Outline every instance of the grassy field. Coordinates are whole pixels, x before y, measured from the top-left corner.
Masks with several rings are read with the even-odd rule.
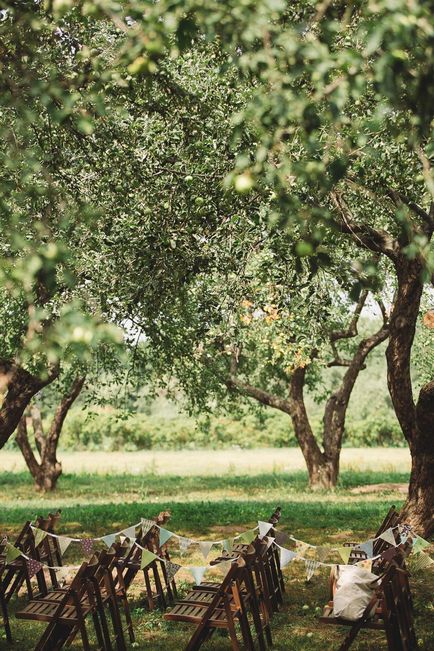
[[[183,535],[203,539],[222,538],[255,526],[257,519],[267,518],[278,503],[282,508],[281,529],[313,544],[331,544],[350,539],[362,540],[372,535],[391,503],[400,504],[404,498],[401,488],[408,479],[408,456],[405,450],[344,450],[343,469],[339,487],[332,493],[314,493],[306,489],[306,473],[301,469],[296,450],[274,450],[168,453],[95,453],[65,455],[65,473],[56,492],[50,495],[36,495],[27,474],[22,470],[14,453],[0,453],[0,530],[15,534],[24,520],[54,508],[62,508],[61,533],[80,536],[95,536],[122,528],[167,509],[173,514],[168,528]],[[327,568],[323,569],[307,584],[301,564],[294,563],[286,570],[287,588],[285,607],[272,621],[275,649],[309,651],[338,648],[344,634],[343,630],[317,624],[318,614],[327,597]],[[161,612],[147,613],[141,599],[142,585],[138,577],[131,595],[138,649],[180,651],[187,640],[191,628],[163,622]],[[417,632],[423,651],[434,649],[433,610],[434,572],[429,570],[412,578],[415,599]],[[29,650],[43,626],[18,623],[13,614],[21,600],[12,607],[12,625],[15,641],[11,648],[15,651]],[[355,651],[375,651],[387,648],[382,635],[365,632],[353,647]],[[217,636],[208,645],[209,650],[228,649],[228,639]],[[77,553],[71,545],[66,562],[79,563]],[[182,570],[178,576],[181,587],[186,587],[189,575]],[[193,549],[193,557],[182,563],[203,564]],[[174,548],[174,560],[180,560]]]

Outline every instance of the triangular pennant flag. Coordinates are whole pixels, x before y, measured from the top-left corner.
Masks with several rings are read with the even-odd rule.
[[[320,564],[317,560],[307,559],[309,560],[305,560],[306,576],[306,580],[309,581]]]
[[[126,529],[124,529],[122,533],[128,538],[133,541],[136,537],[136,526],[134,525]]]
[[[47,532],[42,530],[43,529],[35,529],[34,532],[34,540],[35,548],[38,547],[41,542],[47,537]]]
[[[200,550],[205,560],[206,560],[212,547],[214,543],[210,541],[200,541],[198,542],[199,548]]]
[[[366,560],[359,561],[355,564],[358,566],[370,572],[372,571],[372,560],[368,559],[364,559]]]
[[[421,551],[430,545],[430,543],[421,537],[417,536],[413,543],[413,553],[417,553]]]
[[[295,541],[296,551],[298,556],[304,556],[305,553],[309,550],[310,546],[309,544],[302,541],[297,540]]]
[[[83,552],[86,556],[90,556],[93,552],[94,546],[94,539],[90,538],[84,538],[80,541]]]
[[[182,555],[186,553],[189,547],[192,543],[191,539],[183,537],[179,537],[179,541],[180,553]]]
[[[56,577],[60,587],[63,587],[69,574],[69,568],[64,567],[60,567],[55,570],[56,572]]]
[[[181,567],[181,565],[168,561],[167,559],[165,564],[166,570],[167,584],[170,584]]]
[[[16,547],[9,543],[7,543],[6,546],[6,556],[5,560],[6,564],[12,563],[15,559],[22,555],[21,554],[20,550],[16,548]]]
[[[294,552],[285,548],[280,548],[280,569],[282,569],[287,566],[286,565],[297,557],[297,554]]]
[[[426,568],[434,564],[434,560],[430,558],[428,554],[422,551],[416,555],[412,557],[411,569],[414,571],[418,571]]]
[[[360,550],[364,551],[366,554],[368,559],[373,557],[374,553],[373,552],[373,540],[368,540],[358,546]]]
[[[330,548],[325,546],[318,546],[315,551],[316,555],[318,561],[322,562],[329,556],[330,552]]]
[[[249,544],[255,539],[256,535],[256,531],[257,530],[253,529],[242,533],[238,538],[241,542],[248,544]]]
[[[234,544],[234,540],[231,538],[227,538],[229,539],[225,539],[222,544],[223,548],[226,552],[231,553],[233,549]]]
[[[155,521],[148,519],[143,518],[142,517],[141,522],[142,535],[146,535],[155,525]]]
[[[272,526],[269,522],[258,521],[259,534],[259,538],[261,539],[268,534]]]
[[[101,540],[107,547],[108,548],[110,548],[114,543],[116,539],[116,534],[114,533],[112,534],[106,534],[108,535],[102,537]]]
[[[72,539],[67,537],[61,536],[57,537],[57,541],[61,556],[63,557],[64,554],[71,543]]]
[[[342,559],[344,564],[347,565],[351,554],[352,548],[347,546],[341,546],[337,548],[337,549]]]
[[[392,528],[389,528],[378,537],[387,542],[391,545],[396,546],[396,543]]]
[[[223,561],[219,563],[218,562],[217,566],[220,571],[222,571],[223,575],[226,575],[231,567],[232,566],[232,562],[230,561]]]
[[[391,546],[381,553],[381,558],[384,560],[391,561],[396,557],[398,556],[399,552],[396,547]]]
[[[27,570],[29,578],[31,578],[37,574],[42,568],[43,567],[42,563],[34,559],[28,558],[30,559],[26,559]]]
[[[173,535],[173,533],[161,527],[160,526],[159,539],[159,545],[160,547],[170,539]]]
[[[196,584],[198,585],[200,584],[207,569],[208,569],[207,566],[191,566],[187,569],[189,569],[193,577]]]
[[[157,558],[156,554],[148,550],[144,549],[143,551],[142,549],[141,564],[141,569],[143,569],[148,565],[154,560]]]

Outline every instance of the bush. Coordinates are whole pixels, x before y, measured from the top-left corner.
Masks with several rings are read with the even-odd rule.
[[[61,439],[61,448],[73,450],[106,450],[110,451],[123,450],[162,449],[173,450],[203,448],[217,449],[222,448],[239,447],[244,448],[297,446],[296,440],[290,419],[284,414],[269,412],[265,417],[252,414],[239,419],[227,417],[210,417],[198,425],[193,418],[182,416],[175,418],[154,417],[139,413],[127,417],[117,410],[97,410],[90,416],[80,409],[71,412],[65,422]],[[344,439],[345,446],[363,447],[404,445],[404,440],[393,414],[374,414],[362,420],[347,419],[347,430]],[[321,421],[312,422],[315,432],[321,432]]]

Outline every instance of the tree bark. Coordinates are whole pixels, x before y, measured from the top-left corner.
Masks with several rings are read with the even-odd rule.
[[[58,367],[50,370],[44,379],[33,375],[21,367],[7,360],[0,360],[0,388],[5,388],[6,392],[0,408],[0,449],[4,446],[17,427],[25,411],[33,397],[43,388],[52,382],[57,378],[59,371]]]
[[[388,369],[388,385],[393,405],[404,435],[409,445],[412,462],[408,496],[402,511],[402,518],[423,535],[428,536],[434,532],[433,510],[434,506],[434,380],[421,388],[417,406],[414,401],[411,377],[411,351],[414,338],[423,287],[422,272],[422,262],[417,258],[411,261],[402,254],[395,264],[398,281],[397,294],[390,321],[390,338],[386,354]]]
[[[85,377],[79,377],[74,380],[71,388],[63,397],[55,413],[48,433],[44,435],[42,420],[39,410],[34,404],[31,409],[31,418],[37,449],[40,455],[40,462],[38,462],[28,439],[27,420],[26,416],[22,417],[18,426],[16,438],[28,468],[35,482],[35,486],[38,491],[51,491],[55,489],[59,478],[62,473],[62,465],[57,458],[57,448],[64,421],[70,408],[80,393],[84,385]]]

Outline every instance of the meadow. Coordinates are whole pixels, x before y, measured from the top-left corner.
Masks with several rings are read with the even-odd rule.
[[[333,493],[311,492],[306,487],[306,475],[296,449],[252,450],[127,453],[69,453],[64,455],[65,474],[54,494],[36,494],[17,454],[13,452],[0,453],[3,471],[0,475],[0,531],[15,534],[24,520],[57,508],[63,509],[59,532],[73,536],[99,536],[139,521],[140,517],[152,517],[164,509],[173,514],[167,528],[188,537],[212,539],[230,536],[255,526],[257,520],[267,518],[277,504],[282,507],[281,529],[313,544],[337,544],[349,539],[363,540],[372,535],[391,503],[398,505],[403,501],[409,466],[408,452],[403,449],[344,449],[340,485]],[[345,631],[318,624],[318,615],[327,598],[328,569],[323,567],[309,583],[299,562],[285,569],[287,591],[284,608],[273,620],[274,649],[314,650],[338,648]],[[187,626],[164,622],[161,611],[147,612],[141,599],[141,579],[137,577],[131,597],[137,640],[133,648],[178,651],[182,648],[192,630]],[[432,627],[434,572],[412,576],[416,610],[416,623],[422,651],[434,648],[434,631]],[[43,625],[30,625],[13,619],[13,610],[23,602],[20,598],[12,607],[13,651],[31,649],[37,631],[43,630]],[[364,632],[354,646],[355,651],[372,651],[387,648],[381,633]],[[224,637],[216,636],[209,644],[209,649],[228,649],[228,643]],[[182,569],[177,577],[182,592],[192,578]],[[71,547],[69,562],[77,564],[81,560]],[[202,564],[195,551],[188,562]],[[177,561],[176,544],[172,554]]]

